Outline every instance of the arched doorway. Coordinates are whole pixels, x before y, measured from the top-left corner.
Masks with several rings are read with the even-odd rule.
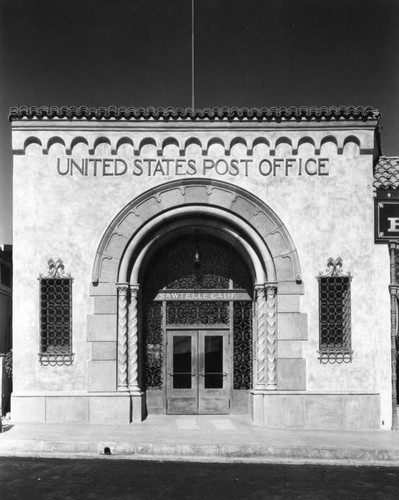
[[[226,340],[204,338],[220,334],[208,334],[199,320],[188,329],[186,325],[162,324],[162,351],[159,342],[147,342],[146,326],[152,317],[146,319],[142,301],[163,304],[162,318],[167,318],[166,309],[168,302],[174,303],[180,300],[158,299],[147,290],[147,282],[157,261],[167,247],[173,248],[181,242],[193,245],[201,238],[200,244],[225,248],[231,261],[234,252],[245,264],[248,285],[243,285],[243,302],[252,302],[252,377],[249,404],[252,421],[263,425],[265,413],[271,391],[305,389],[305,364],[302,357],[292,358],[289,353],[298,351],[297,345],[306,337],[306,318],[298,311],[299,297],[303,292],[300,266],[295,246],[284,224],[268,205],[245,190],[224,182],[204,179],[193,179],[189,181],[174,181],[160,185],[144,193],[125,206],[109,225],[102,238],[94,261],[91,292],[95,300],[95,311],[90,320],[90,332],[97,327],[105,329],[104,320],[107,314],[106,334],[111,341],[111,331],[115,328],[116,353],[115,361],[108,361],[109,376],[113,369],[117,380],[108,379],[106,384],[92,375],[90,389],[96,391],[103,387],[108,391],[113,391],[125,409],[129,403],[129,421],[142,421],[146,411],[166,411],[166,404],[171,393],[167,391],[166,373],[175,373],[174,367],[167,364],[174,356],[173,348],[168,355],[168,330],[186,330],[191,348],[191,357],[198,363],[176,373],[198,374],[205,379],[204,362],[207,342],[222,345],[221,352],[225,354],[224,343],[233,340],[234,300],[211,300],[214,308],[217,302],[228,302],[233,311],[230,315],[229,324],[214,325],[226,336]],[[228,365],[230,386],[230,411],[247,412],[248,389],[234,389],[234,370]],[[147,389],[147,358],[156,367],[156,358],[166,354],[166,363],[162,360],[163,386],[161,390]],[[110,312],[106,307],[111,296],[115,296],[116,312]],[[158,293],[168,290],[167,280],[158,284]],[[192,404],[198,408],[200,395],[192,395]],[[220,367],[207,375],[223,375],[228,370],[221,371]],[[291,334],[294,323],[299,325],[297,336]],[[235,293],[234,288],[221,288],[221,292]],[[91,368],[93,375],[99,369],[93,360]],[[182,288],[183,292],[195,293],[196,288]],[[202,296],[197,311],[208,301]],[[278,341],[284,349],[278,360]],[[226,362],[233,364],[234,348]],[[225,412],[227,397],[225,393],[222,397]],[[212,412],[220,411],[211,407]]]
[[[251,272],[245,258],[229,243],[214,235],[209,234],[205,226],[191,225],[185,234],[169,240],[148,258],[139,277],[139,281],[142,285],[141,307],[143,320],[142,331],[142,387],[146,393],[147,411],[156,413],[165,412],[171,414],[213,414],[248,413],[249,391],[253,386],[253,281]]]

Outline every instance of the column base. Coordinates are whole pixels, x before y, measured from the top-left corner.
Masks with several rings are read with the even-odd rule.
[[[125,392],[123,393],[129,392],[129,390],[127,386],[121,386],[117,388],[117,392]]]
[[[250,411],[251,421],[253,425],[264,426],[264,397],[265,389],[256,389],[250,392]]]
[[[132,391],[131,394],[131,401],[132,409],[131,418],[132,423],[138,423],[143,421],[145,416],[145,412],[144,395],[141,391]]]

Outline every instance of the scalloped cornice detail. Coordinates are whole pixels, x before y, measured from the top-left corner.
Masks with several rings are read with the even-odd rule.
[[[44,106],[22,106],[10,108],[9,121],[19,120],[24,118],[31,119],[85,119],[92,120],[111,119],[124,120],[139,119],[168,120],[200,120],[204,119],[213,120],[260,120],[271,121],[294,120],[299,121],[306,120],[359,120],[378,119],[380,115],[379,111],[369,106],[309,107],[304,106],[298,107],[276,107],[248,108],[228,107],[196,109],[179,107],[175,108],[150,107],[146,108],[140,107],[118,107],[114,106],[100,107],[74,106],[70,107],[64,106],[54,106],[50,107]]]
[[[14,154],[26,154],[28,147],[36,143],[41,149],[43,154],[48,154],[54,145],[61,145],[67,155],[74,154],[74,149],[83,144],[87,147],[87,154],[95,156],[98,146],[106,144],[109,148],[109,154],[116,155],[122,146],[128,146],[134,156],[139,156],[144,148],[151,148],[153,154],[159,156],[164,155],[167,148],[174,147],[178,155],[182,156],[186,155],[189,148],[197,148],[202,156],[208,155],[216,147],[221,148],[226,156],[233,155],[236,147],[244,148],[248,156],[254,155],[258,147],[262,147],[272,156],[279,155],[281,147],[293,155],[299,155],[304,147],[311,148],[312,154],[321,155],[324,147],[329,146],[333,148],[331,154],[343,154],[346,146],[350,144],[356,145],[360,154],[372,154],[374,145],[368,143],[363,137],[361,141],[358,137],[343,131],[334,135],[329,132],[313,137],[305,134],[300,137],[293,138],[288,136],[266,137],[262,135],[244,138],[233,134],[221,136],[192,136],[190,131],[181,137],[171,135],[165,139],[149,136],[147,132],[142,132],[132,135],[107,136],[102,133],[96,134],[77,135],[71,139],[67,140],[61,136],[48,135],[43,137],[30,135],[23,138],[23,142],[14,147]]]

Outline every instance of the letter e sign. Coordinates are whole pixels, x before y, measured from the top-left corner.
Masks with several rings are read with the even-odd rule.
[[[384,200],[375,200],[375,239],[376,243],[379,243],[391,241],[399,241],[399,200]]]

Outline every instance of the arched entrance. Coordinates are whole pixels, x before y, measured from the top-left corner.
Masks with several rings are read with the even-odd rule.
[[[249,408],[255,422],[262,423],[267,391],[303,388],[305,366],[301,359],[288,358],[292,346],[302,340],[288,333],[294,321],[305,324],[297,306],[303,290],[298,257],[290,235],[281,220],[266,204],[251,194],[235,186],[214,180],[194,179],[189,181],[167,183],[152,189],[129,203],[114,219],[103,236],[94,262],[92,293],[95,298],[95,312],[90,328],[104,323],[103,296],[117,293],[116,332],[116,391],[123,403],[125,396],[130,398],[131,421],[141,421],[145,412],[167,412],[214,413],[247,412]],[[277,322],[282,324],[284,349],[288,355],[277,364]],[[239,342],[240,330],[249,332],[246,347],[234,350],[234,342]],[[222,266],[211,281],[204,281],[204,269],[215,267]],[[244,370],[247,382],[239,389],[239,370]],[[245,357],[240,367],[234,367],[234,358]],[[282,305],[281,314],[277,308],[277,289]],[[92,376],[93,388],[98,389],[97,379]],[[206,293],[218,293],[222,295],[207,297]],[[234,333],[235,321],[242,323]],[[111,326],[113,319],[110,313],[108,320]],[[197,250],[200,262],[195,263]],[[107,381],[108,392],[112,384]],[[155,271],[159,265],[163,270]]]
[[[176,414],[209,414],[248,413],[249,391],[252,387],[253,373],[253,346],[252,337],[253,285],[251,273],[244,257],[229,243],[211,234],[206,225],[194,224],[173,240],[164,242],[151,258],[147,259],[138,281],[142,284],[142,299],[139,303],[143,317],[142,387],[145,391],[148,412]]]

